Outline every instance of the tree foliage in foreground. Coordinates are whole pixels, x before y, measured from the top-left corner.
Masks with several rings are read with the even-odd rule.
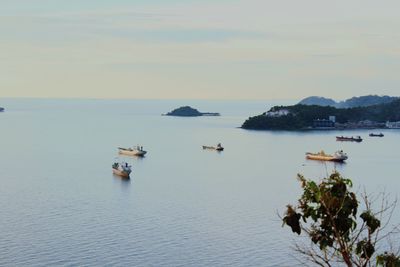
[[[369,266],[400,267],[400,258],[397,253],[386,253],[377,255],[378,242],[399,232],[396,226],[390,232],[381,233],[389,222],[382,223],[385,214],[390,216],[393,212],[396,202],[388,203],[384,195],[379,211],[374,213],[371,208],[372,203],[365,194],[362,198],[365,210],[359,213],[360,205],[355,193],[351,192],[352,180],[343,178],[339,173],[335,172],[318,184],[299,175],[298,176],[303,192],[296,207],[288,204],[286,213],[283,219],[283,223],[291,227],[292,231],[299,235],[303,232],[312,241],[311,245],[305,244],[296,244],[294,249],[308,260],[320,266],[331,266],[341,263],[347,266]]]

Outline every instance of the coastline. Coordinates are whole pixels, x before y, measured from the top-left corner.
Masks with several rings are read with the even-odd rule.
[[[257,131],[276,132],[280,131],[291,132],[316,132],[343,131],[362,130],[400,130],[400,128],[380,128],[376,127],[372,128],[325,128],[327,129],[319,128],[312,128],[292,129],[267,129],[245,128],[240,126],[236,128],[251,131]]]

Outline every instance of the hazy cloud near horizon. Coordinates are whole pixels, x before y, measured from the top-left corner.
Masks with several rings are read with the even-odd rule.
[[[399,2],[390,0],[383,3],[371,0],[322,2],[317,0],[292,1],[251,0],[177,1],[139,1],[117,0],[112,1],[44,0],[0,0],[0,97],[85,97],[108,98],[181,98],[232,99],[286,99],[317,95],[342,99],[355,95],[376,94],[398,95],[400,61]]]

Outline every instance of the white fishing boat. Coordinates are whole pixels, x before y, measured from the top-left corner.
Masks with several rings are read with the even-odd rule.
[[[135,156],[143,156],[148,152],[144,150],[143,151],[143,146],[136,146],[132,148],[123,148],[119,147],[119,153],[124,155]]]
[[[332,155],[327,154],[323,151],[317,153],[313,153],[307,152],[306,154],[306,158],[311,160],[328,161],[342,162],[348,159],[348,155],[341,150],[336,152]]]
[[[204,150],[205,149],[209,149],[213,150],[222,151],[224,150],[224,147],[222,147],[221,143],[218,143],[216,147],[212,146],[202,146]]]
[[[112,169],[114,174],[125,178],[129,178],[132,171],[132,166],[128,165],[128,163],[124,162],[114,162],[113,166],[112,164]]]

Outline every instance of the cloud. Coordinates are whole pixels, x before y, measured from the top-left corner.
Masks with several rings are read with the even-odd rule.
[[[284,0],[280,1],[264,0],[187,0],[183,1],[125,0],[106,1],[90,0],[2,0],[9,1],[5,10],[0,11],[0,50],[5,51],[0,68],[2,94],[36,95],[63,96],[110,96],[114,93],[131,97],[157,97],[248,98],[288,97],[293,94],[306,95],[318,90],[325,92],[334,92],[338,98],[346,98],[352,88],[359,92],[388,80],[390,90],[400,86],[400,80],[397,73],[400,55],[398,47],[400,20],[397,13],[400,7],[400,2],[389,0],[383,4],[374,0],[341,0],[326,2],[319,0]]]
[[[214,42],[221,42],[244,39],[260,39],[271,38],[272,34],[248,30],[242,30],[228,29],[213,27],[174,27],[164,22],[174,20],[174,16],[151,13],[142,13],[126,11],[121,12],[99,12],[57,15],[23,16],[0,16],[0,40],[7,41],[16,41],[46,44],[80,42],[84,42],[95,39],[104,40],[116,38],[119,39],[125,39],[135,42],[150,43],[154,42],[163,43],[191,43]]]

